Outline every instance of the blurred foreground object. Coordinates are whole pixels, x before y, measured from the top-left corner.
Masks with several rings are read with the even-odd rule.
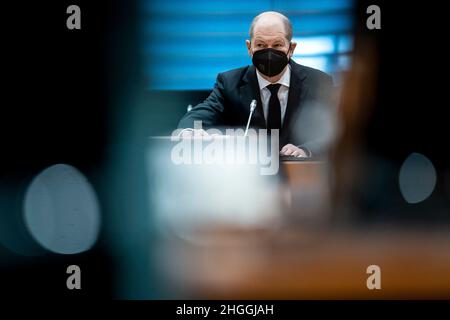
[[[203,231],[201,245],[174,239],[167,241],[161,247],[157,256],[159,267],[164,273],[174,292],[182,292],[184,297],[223,299],[420,299],[450,299],[450,236],[447,228],[431,233],[418,230],[377,229],[356,231],[309,230],[298,228],[273,231],[254,230],[254,232],[228,229]],[[374,264],[381,267],[381,290],[369,290],[365,284],[369,276],[366,272],[367,267]]]
[[[197,229],[194,236],[202,241],[183,240],[179,237],[167,237],[156,252],[159,267],[173,289],[184,297],[233,299],[288,298],[372,299],[377,298],[408,299],[431,298],[435,299],[450,298],[450,209],[449,174],[450,170],[444,119],[440,111],[447,95],[442,83],[426,80],[435,78],[431,68],[423,68],[412,53],[416,50],[417,33],[407,33],[402,26],[398,30],[396,17],[406,14],[403,10],[383,2],[383,28],[377,31],[369,31],[366,27],[368,1],[359,1],[356,12],[356,32],[352,66],[344,79],[338,115],[337,130],[328,162],[316,163],[281,164],[280,196],[286,203],[274,216],[281,217],[282,223],[244,228],[237,225],[217,225]],[[371,264],[381,267],[381,290],[369,290],[365,284],[369,275],[366,270]],[[417,16],[432,13],[432,6],[408,7],[408,15]],[[423,55],[430,61],[446,61],[445,54],[431,51]],[[433,30],[439,30],[438,19],[432,19]],[[437,41],[438,37],[430,33],[430,38]]]

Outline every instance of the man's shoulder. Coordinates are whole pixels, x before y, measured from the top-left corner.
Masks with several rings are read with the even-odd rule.
[[[248,73],[249,69],[252,66],[245,66],[239,68],[233,69],[219,73],[217,77],[217,80],[224,89],[233,90],[234,90],[242,85],[243,81],[245,82],[247,80],[243,80],[248,77]]]

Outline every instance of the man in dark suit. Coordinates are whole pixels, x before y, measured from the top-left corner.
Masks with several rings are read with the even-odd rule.
[[[322,106],[329,104],[332,90],[332,80],[330,76],[318,70],[295,63],[291,58],[297,44],[292,41],[292,26],[288,18],[278,12],[265,12],[254,18],[250,28],[250,40],[246,40],[248,53],[252,58],[253,65],[225,72],[219,74],[213,90],[207,99],[193,108],[180,121],[178,127],[185,129],[181,131],[181,136],[208,135],[204,129],[194,129],[194,121],[202,121],[202,128],[228,128],[245,127],[249,117],[251,100],[256,100],[257,104],[250,122],[251,127],[257,129],[280,129],[280,154],[301,157],[318,155],[322,152],[321,143],[314,139],[302,137],[301,130],[302,123],[299,114],[305,107]]]

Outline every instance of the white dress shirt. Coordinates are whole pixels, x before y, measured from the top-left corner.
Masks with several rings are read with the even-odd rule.
[[[291,73],[290,66],[289,64],[282,76],[276,83],[281,85],[278,92],[278,98],[280,103],[281,113],[281,124],[283,124],[287,106],[288,96],[290,83],[290,79]],[[267,124],[267,119],[269,104],[270,97],[271,95],[270,90],[266,87],[271,84],[273,84],[262,77],[258,70],[256,72],[260,91],[261,99],[263,107],[264,116]]]

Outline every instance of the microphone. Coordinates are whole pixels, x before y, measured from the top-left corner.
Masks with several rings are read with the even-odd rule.
[[[247,124],[244,135],[244,137],[246,137],[248,133],[248,131],[252,116],[253,113],[256,108],[257,104],[257,102],[254,98],[251,102],[250,107],[250,112]]]

